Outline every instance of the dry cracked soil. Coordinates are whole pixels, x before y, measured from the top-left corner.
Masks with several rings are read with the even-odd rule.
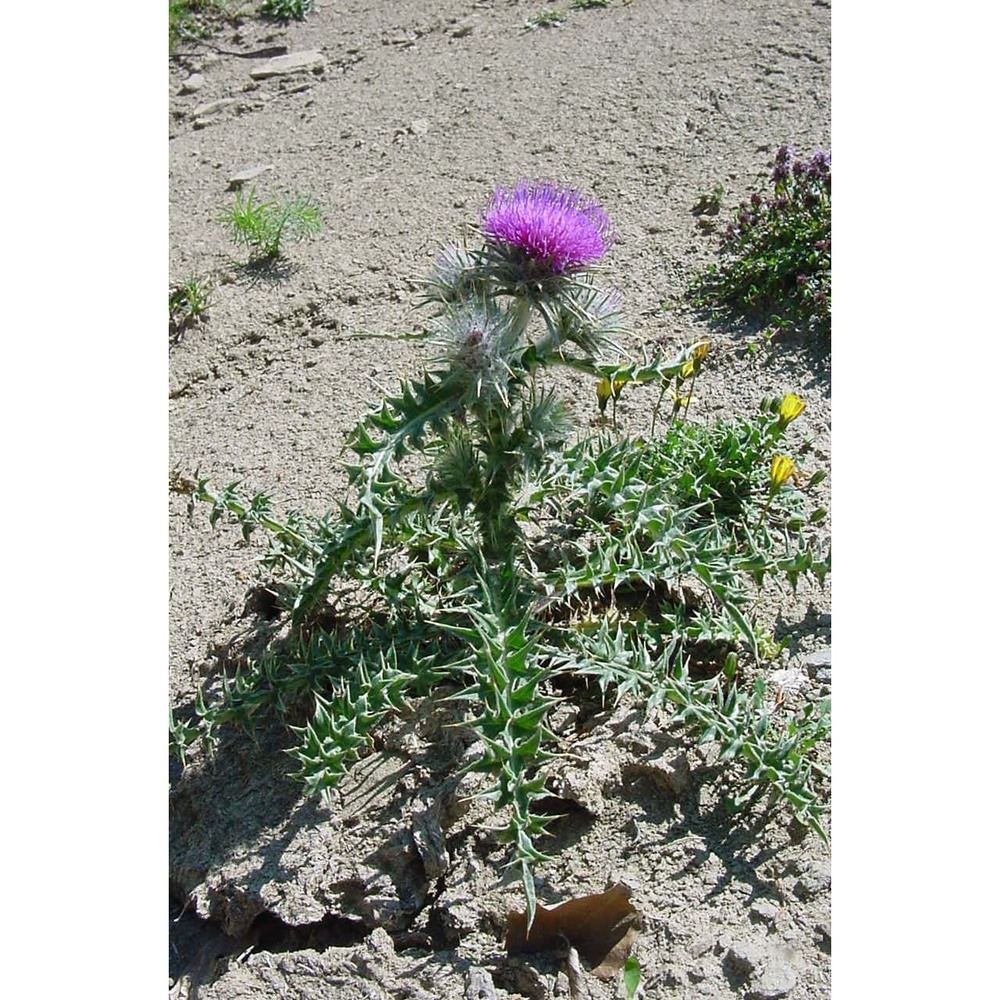
[[[346,493],[340,458],[345,434],[368,407],[431,356],[425,343],[372,336],[419,329],[418,282],[439,247],[468,231],[493,187],[525,176],[571,182],[603,203],[619,235],[608,264],[626,303],[632,353],[653,342],[679,347],[707,334],[714,346],[690,413],[696,419],[751,414],[764,396],[796,391],[808,407],[790,431],[793,448],[809,437],[813,466],[830,470],[830,356],[792,339],[766,346],[753,328],[713,325],[684,305],[686,284],[717,255],[721,227],[740,200],[765,183],[779,143],[806,154],[830,147],[830,6],[811,0],[612,0],[606,7],[570,8],[559,26],[524,30],[527,20],[550,5],[531,0],[318,0],[305,21],[276,25],[249,13],[202,41],[180,40],[169,60],[170,281],[199,276],[213,287],[208,318],[170,339],[170,470],[269,491],[277,509],[321,514]],[[543,998],[572,995],[565,963],[558,954],[507,956],[502,945],[507,910],[521,906],[521,886],[487,832],[489,809],[468,799],[456,773],[470,745],[440,704],[427,703],[382,728],[327,808],[290,780],[286,733],[264,729],[257,742],[227,736],[214,759],[170,764],[170,995],[202,998]],[[818,999],[830,995],[830,852],[780,809],[726,810],[729,770],[678,728],[628,703],[592,713],[585,727],[559,722],[575,739],[573,757],[549,776],[563,813],[537,872],[539,901],[547,904],[625,883],[644,924],[633,949],[642,969],[642,997]],[[171,704],[186,707],[256,625],[252,597],[259,549],[169,494]],[[323,212],[323,230],[290,248],[281,269],[250,273],[218,220],[241,183],[266,198],[310,193]],[[770,667],[800,670],[806,699],[830,693],[830,583],[761,595],[759,611],[787,646]],[[653,398],[638,390],[622,397],[618,416],[626,432],[646,428]],[[563,382],[584,433],[598,419],[592,386]],[[621,977],[606,983],[588,975],[584,988],[594,997],[625,996]],[[720,183],[724,192],[717,217],[693,210]]]

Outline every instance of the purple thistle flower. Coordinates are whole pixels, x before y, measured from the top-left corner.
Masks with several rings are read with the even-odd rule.
[[[496,188],[483,216],[483,233],[488,240],[520,249],[532,260],[542,263],[555,274],[597,262],[602,258],[615,239],[608,216],[596,202],[585,198],[575,188],[564,189],[549,181],[530,182],[521,178],[513,189]]]

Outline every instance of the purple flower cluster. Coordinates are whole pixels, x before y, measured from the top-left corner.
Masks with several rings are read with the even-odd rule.
[[[797,211],[803,207],[810,210],[819,207],[822,198],[828,199],[831,189],[831,153],[818,150],[808,161],[797,159],[791,147],[784,144],[778,147],[771,176],[775,191],[774,198],[763,198],[759,192],[753,192],[748,202],[741,203],[734,223],[729,224],[725,232],[726,239],[730,241],[747,234],[766,219],[774,220],[789,211]]]
[[[786,186],[791,177],[816,183],[821,182],[829,187],[831,171],[831,153],[818,150],[808,161],[797,160],[790,146],[782,144],[778,149],[771,177],[778,191]]]
[[[483,234],[489,241],[521,250],[529,258],[557,274],[594,263],[601,259],[614,241],[609,218],[601,207],[572,188],[562,188],[551,182],[520,179],[513,189],[496,188],[483,215]]]

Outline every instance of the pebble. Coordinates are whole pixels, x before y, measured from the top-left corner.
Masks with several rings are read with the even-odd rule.
[[[754,976],[763,971],[766,966],[769,955],[768,949],[764,946],[752,941],[738,941],[731,944],[726,953],[723,962],[734,974],[742,978]]]
[[[487,969],[477,966],[470,966],[466,971],[466,986],[464,996],[466,1000],[495,1000],[496,994],[492,978]]]
[[[809,680],[805,673],[795,668],[784,668],[773,672],[767,676],[768,682],[781,693],[782,697],[789,701],[793,701],[803,693],[809,686]]]
[[[180,89],[181,95],[195,93],[203,87],[205,81],[202,73],[193,73],[187,79],[182,82]]]
[[[208,102],[200,105],[193,110],[193,117],[201,118],[216,114],[221,111],[236,103],[236,98],[223,98],[215,101]]]
[[[231,190],[238,188],[243,184],[252,180],[264,173],[275,169],[274,164],[259,164],[244,168],[231,175],[228,180],[228,189]]]
[[[809,676],[819,683],[832,684],[832,647],[825,647],[815,651],[807,656],[802,663]]]
[[[768,965],[760,975],[752,980],[750,988],[746,995],[746,1000],[774,1000],[786,996],[793,991],[797,983],[797,978],[795,972],[787,962],[777,961]]]
[[[769,924],[774,922],[779,912],[779,907],[773,902],[766,900],[757,900],[751,905],[750,909],[751,915],[759,920]]]
[[[831,883],[831,869],[828,861],[816,860],[803,865],[800,876],[794,884],[792,891],[797,898],[804,900],[810,899],[830,889]]]
[[[325,67],[325,58],[321,52],[313,50],[287,54],[274,57],[250,70],[251,78],[257,80],[303,72],[320,71]]]
[[[745,995],[745,1000],[776,1000],[789,994],[797,985],[797,977],[790,963],[766,946],[753,941],[733,942],[726,953],[723,964],[735,976],[748,981],[748,990]]]

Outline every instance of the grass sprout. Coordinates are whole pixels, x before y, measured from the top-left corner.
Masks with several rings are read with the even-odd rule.
[[[212,289],[207,280],[194,276],[181,283],[170,288],[169,295],[169,318],[170,334],[173,341],[179,340],[185,330],[207,319]]]
[[[236,192],[234,205],[219,217],[219,221],[227,226],[233,243],[249,250],[250,263],[273,261],[284,254],[285,244],[297,241],[320,230],[322,222],[319,210],[311,198],[298,195],[282,202],[272,201],[255,202],[255,192],[253,188],[245,195],[240,189]]]

